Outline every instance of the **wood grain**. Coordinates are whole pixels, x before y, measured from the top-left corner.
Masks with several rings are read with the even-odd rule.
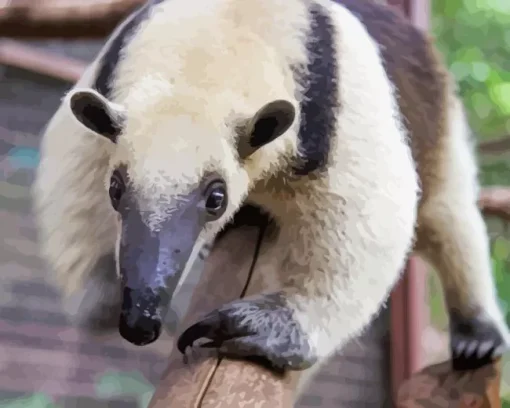
[[[501,362],[496,362],[473,371],[457,372],[452,371],[450,361],[430,366],[415,374],[399,388],[397,408],[501,408],[501,403],[499,395],[501,376]]]

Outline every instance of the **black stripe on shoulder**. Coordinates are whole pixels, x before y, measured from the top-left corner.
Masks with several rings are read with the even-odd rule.
[[[125,46],[136,28],[148,17],[151,10],[154,6],[165,0],[149,0],[141,7],[136,10],[124,21],[128,20],[120,30],[111,41],[108,48],[102,56],[96,79],[93,86],[99,93],[107,98],[111,97],[112,88],[111,88],[113,77],[121,55],[122,50]]]
[[[299,155],[298,159],[299,163],[294,169],[296,175],[305,175],[322,168],[327,164],[331,143],[331,139],[334,135],[336,127],[336,120],[340,104],[338,100],[338,86],[337,81],[338,69],[335,42],[335,28],[328,10],[319,4],[311,1],[309,10],[310,28],[307,45],[308,59],[309,63],[303,72],[296,78],[299,83],[303,84],[305,91],[300,106],[301,119],[298,137]]]

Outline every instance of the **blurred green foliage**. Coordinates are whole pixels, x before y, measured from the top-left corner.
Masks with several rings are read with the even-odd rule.
[[[138,371],[127,372],[117,371],[107,371],[98,376],[95,381],[95,398],[99,401],[106,401],[114,399],[128,399],[136,401],[137,408],[147,408],[154,391],[154,386]],[[37,392],[26,396],[22,398],[17,398],[8,400],[0,401],[0,408],[64,408],[64,405],[58,404],[49,396],[41,392]]]
[[[35,393],[24,398],[8,400],[6,401],[0,401],[0,408],[60,408],[59,406],[55,405],[51,398],[42,393]]]
[[[471,125],[481,139],[489,139],[510,133],[510,2],[506,0],[433,0],[431,30],[442,53],[451,71],[458,80],[461,95],[466,104]]]
[[[135,371],[131,372],[107,372],[101,375],[97,380],[95,386],[96,390],[96,394],[98,397],[106,399],[114,397],[133,397],[137,400],[138,408],[147,408],[147,407],[154,392],[154,387],[140,372]]]

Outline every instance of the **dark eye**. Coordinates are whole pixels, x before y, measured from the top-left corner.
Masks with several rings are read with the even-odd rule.
[[[225,186],[223,182],[216,181],[210,184],[207,190],[205,197],[205,208],[208,213],[212,216],[217,217],[221,216],[224,211],[226,207],[227,201],[227,194]]]
[[[124,191],[124,183],[119,173],[115,171],[112,176],[110,180],[109,194],[111,201],[112,205],[116,211],[117,207],[118,209],[118,205]]]

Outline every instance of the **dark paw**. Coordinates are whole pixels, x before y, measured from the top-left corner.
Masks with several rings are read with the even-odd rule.
[[[255,361],[274,370],[279,371],[287,369],[296,370],[308,368],[316,361],[316,357],[312,350],[307,336],[293,318],[293,311],[287,307],[283,296],[279,294],[272,294],[253,297],[235,301],[225,305],[209,314],[183,332],[178,340],[177,346],[183,355],[188,347],[192,347],[194,342],[202,338],[211,340],[199,347],[217,348],[221,356]]]
[[[450,319],[450,345],[452,357],[452,363],[454,370],[474,370],[490,363],[502,356],[508,349],[507,334],[495,324],[487,320],[475,318],[464,318],[457,315]]]

